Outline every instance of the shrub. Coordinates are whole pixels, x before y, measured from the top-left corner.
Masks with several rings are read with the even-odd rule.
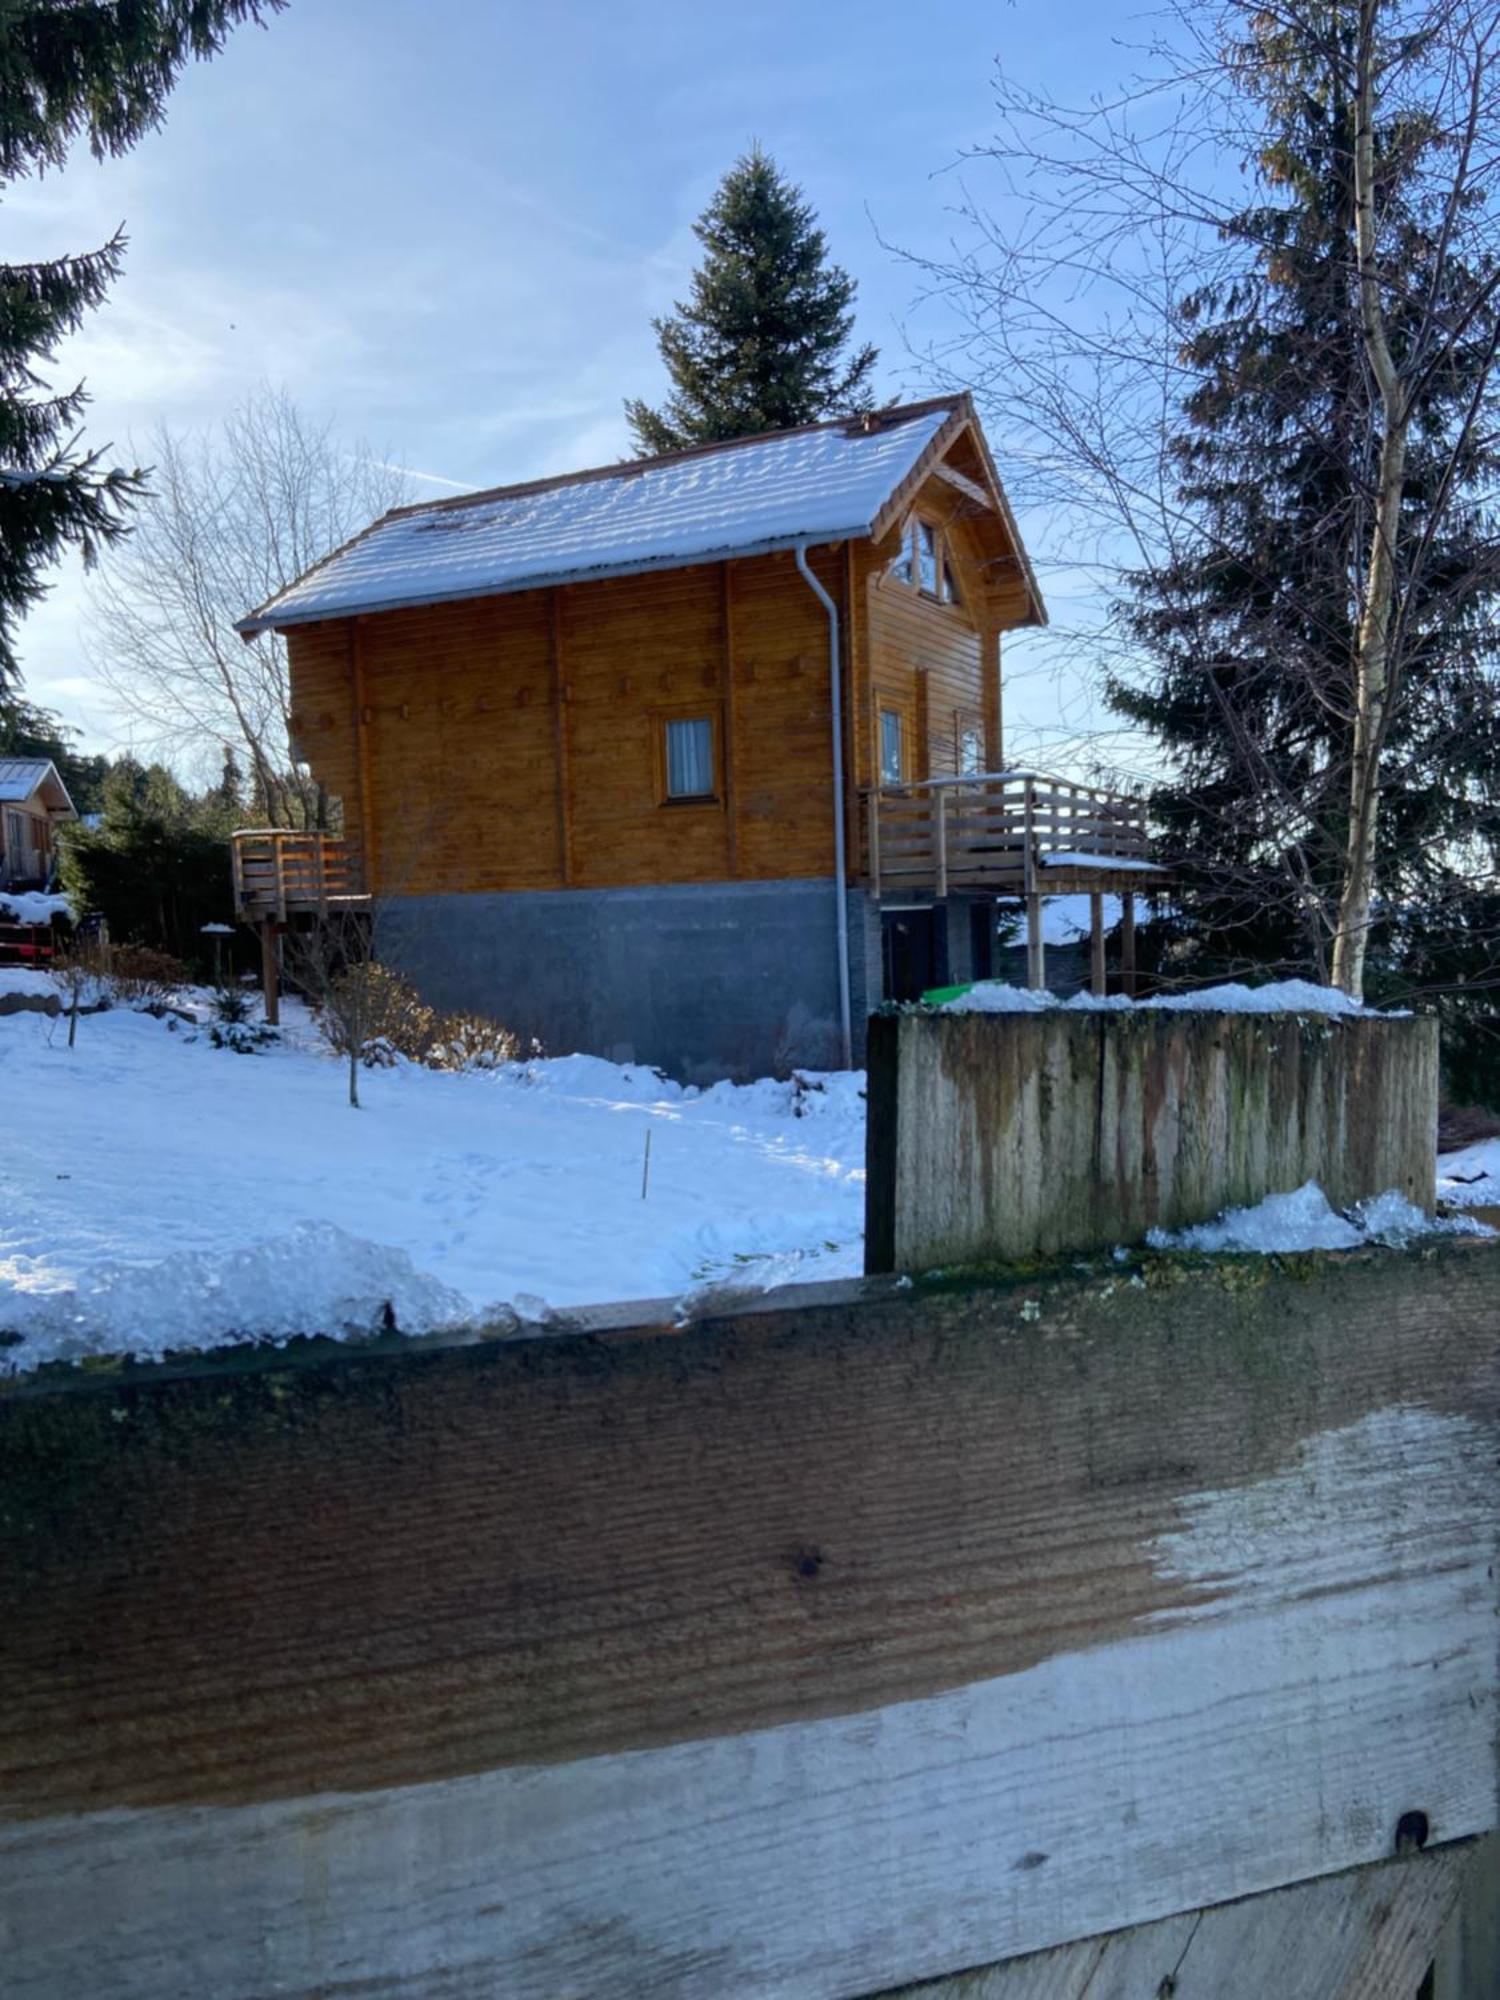
[[[277,1030],[263,1023],[238,1020],[214,1023],[209,1029],[209,1039],[212,1047],[244,1055],[257,1054],[280,1040]]]
[[[407,979],[375,961],[353,964],[333,980],[331,1002],[319,1010],[320,1029],[330,1048],[339,1055],[350,1055],[350,1034],[357,1034],[359,1060],[367,1067],[390,1067],[399,1057],[436,1069],[455,1071],[473,1068],[493,1068],[514,1059],[520,1050],[517,1037],[502,1024],[475,1013],[438,1011],[425,1001]]]
[[[111,948],[108,957],[108,985],[113,999],[138,1011],[159,1012],[169,1004],[175,992],[189,981],[188,970],[181,961],[166,952],[142,945],[128,944]]]
[[[437,1036],[424,1059],[430,1067],[453,1070],[497,1068],[516,1059],[520,1051],[518,1036],[498,1022],[478,1014],[458,1012],[437,1016]]]
[[[251,1021],[256,1003],[255,998],[244,989],[224,982],[215,988],[212,1003],[215,1019],[224,1026],[236,1026],[245,1024]]]

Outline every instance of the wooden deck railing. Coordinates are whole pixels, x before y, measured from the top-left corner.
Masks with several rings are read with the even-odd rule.
[[[234,893],[237,913],[244,919],[286,922],[289,916],[304,913],[327,914],[330,905],[346,905],[366,899],[358,853],[340,837],[318,832],[257,829],[236,832],[231,840]]]
[[[877,893],[924,892],[942,896],[956,892],[1027,893],[1043,885],[1042,871],[1066,869],[1069,856],[1078,856],[1077,869],[1090,874],[1151,866],[1144,800],[1029,772],[1007,772],[930,779],[866,792],[869,875]]]

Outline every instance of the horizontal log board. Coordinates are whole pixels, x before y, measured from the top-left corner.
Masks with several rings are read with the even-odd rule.
[[[668,1319],[526,1339],[299,1350],[11,1389],[0,1405],[0,1944],[8,1995],[256,1995],[859,1994],[992,1962],[1383,1858],[1410,1810],[1443,1842],[1491,1828],[1496,1810],[1496,1459],[1500,1436],[1500,1254],[1483,1247],[1190,1266],[1176,1260],[973,1287],[833,1286],[680,1327]]]

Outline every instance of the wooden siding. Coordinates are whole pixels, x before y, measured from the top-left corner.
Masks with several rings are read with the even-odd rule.
[[[343,801],[346,829],[359,845],[367,815],[376,837],[363,843],[374,891],[393,894],[814,876],[832,873],[827,618],[788,554],[318,624],[288,632],[296,741],[318,778]],[[712,804],[662,804],[657,740],[664,712],[691,713],[700,707],[716,721],[721,784]],[[812,555],[815,573],[845,609],[848,566],[842,549]]]
[[[318,779],[343,803],[345,828],[377,894],[828,876],[833,866],[827,619],[788,553],[296,627],[289,633],[295,737]],[[982,727],[987,768],[1002,761],[998,624],[993,576],[993,521],[953,484],[934,476],[914,494],[914,508],[945,530],[963,602],[943,605],[886,574],[900,535],[812,553],[813,569],[838,603],[842,619],[851,869],[868,873],[857,794],[879,779],[879,710],[895,705],[905,720],[908,778],[955,774],[965,725]],[[719,794],[712,802],[664,803],[660,761],[664,716],[702,712],[714,721]]]

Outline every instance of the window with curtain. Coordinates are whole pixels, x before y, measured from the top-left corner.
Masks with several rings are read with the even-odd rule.
[[[880,774],[882,784],[901,784],[905,779],[904,718],[898,710],[882,709],[880,713]]]
[[[716,792],[713,720],[709,715],[669,719],[665,722],[665,791],[668,800],[712,798]]]

